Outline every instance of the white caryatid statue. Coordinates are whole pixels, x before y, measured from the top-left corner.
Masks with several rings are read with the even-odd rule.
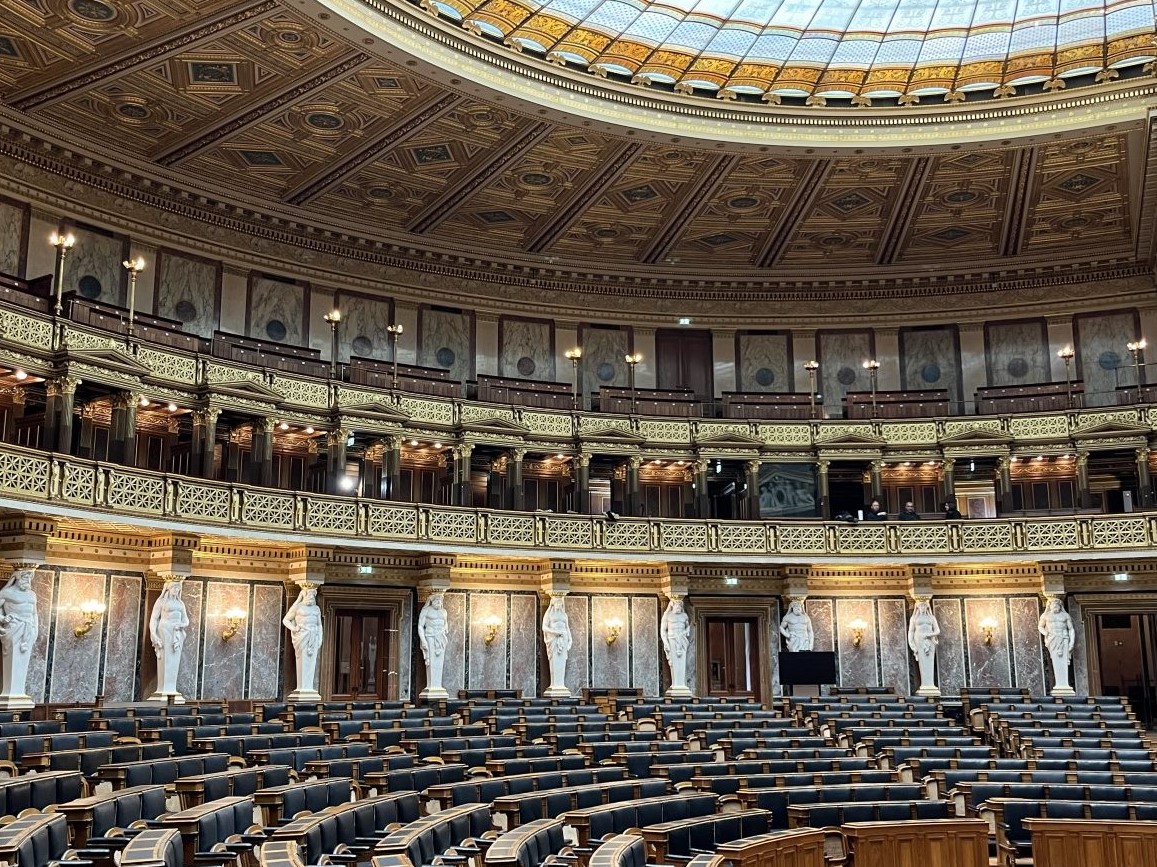
[[[172,577],[166,579],[162,590],[153,607],[149,623],[150,637],[157,657],[157,688],[146,700],[176,704],[182,704],[186,701],[176,686],[183,649],[190,621],[182,597],[183,577]]]
[[[572,636],[564,603],[565,594],[552,594],[550,602],[544,614],[542,622],[543,638],[549,659],[550,685],[543,695],[550,697],[570,697],[571,693],[565,684],[565,675],[566,665],[572,641]]]
[[[1054,676],[1053,695],[1067,696],[1076,694],[1069,682],[1069,666],[1076,638],[1072,618],[1064,608],[1060,597],[1052,596],[1047,599],[1045,609],[1038,622],[1038,630],[1042,636],[1051,658]]]
[[[0,589],[0,643],[3,649],[2,674],[2,693],[0,697],[0,709],[9,710],[31,709],[35,703],[26,693],[26,681],[30,659],[38,636],[37,596],[31,586],[36,571],[34,567],[21,565],[15,568],[5,586]]]
[[[908,634],[908,644],[917,661],[920,680],[916,695],[929,696],[940,696],[940,691],[935,682],[935,663],[940,633],[939,623],[932,611],[930,600],[925,597],[917,600],[909,625]]]
[[[693,694],[686,683],[686,668],[692,633],[690,621],[684,607],[683,597],[676,595],[672,595],[661,619],[660,634],[671,676],[671,684],[665,694],[670,697],[689,697]]]
[[[792,599],[789,604],[788,609],[780,623],[780,632],[785,641],[785,647],[788,652],[806,652],[814,650],[814,629],[812,621],[805,609],[803,599]]]
[[[442,684],[443,669],[448,641],[448,620],[444,605],[444,591],[435,591],[428,598],[420,612],[418,620],[418,634],[420,646],[426,665],[426,686],[419,696],[429,699],[445,699],[450,697]]]
[[[322,642],[323,632],[321,610],[316,602],[317,590],[315,585],[303,584],[297,598],[283,619],[283,625],[289,630],[295,653],[297,686],[286,698],[290,701],[319,701],[321,697],[317,689],[318,659]]]

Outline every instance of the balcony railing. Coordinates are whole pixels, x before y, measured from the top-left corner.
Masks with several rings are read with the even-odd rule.
[[[91,518],[159,520],[210,535],[227,527],[263,538],[312,540],[321,537],[328,543],[455,551],[483,545],[497,553],[567,553],[579,556],[601,553],[621,558],[674,559],[694,555],[728,560],[772,557],[790,560],[890,558],[1005,558],[1016,554],[1147,553],[1157,542],[1157,513],[1039,518],[849,524],[838,522],[796,521],[770,522],[617,518],[564,514],[527,513],[419,505],[284,491],[149,472],[2,445],[0,449],[0,504],[46,514],[83,515]]]

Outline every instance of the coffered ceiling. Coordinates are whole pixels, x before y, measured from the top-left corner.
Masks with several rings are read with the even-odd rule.
[[[646,138],[580,121],[559,120],[533,105],[475,94],[437,82],[416,60],[383,60],[357,29],[341,40],[288,1],[173,0],[0,0],[0,106],[13,123],[23,119],[114,162],[120,160],[162,182],[312,225],[394,244],[399,251],[438,250],[545,271],[624,278],[711,275],[712,279],[781,281],[868,280],[936,274],[1026,274],[1070,263],[1101,267],[1146,267],[1151,263],[1156,170],[1152,127],[1144,119],[1104,125],[1075,134],[939,147],[832,153]]]

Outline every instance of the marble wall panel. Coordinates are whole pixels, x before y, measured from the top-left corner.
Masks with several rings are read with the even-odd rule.
[[[688,614],[692,632],[692,639],[689,646],[686,671],[688,686],[694,695],[701,695],[707,693],[707,682],[700,679],[698,663],[698,640],[703,634],[697,611],[692,598],[684,598],[684,608]],[[660,669],[660,690],[664,692],[670,685],[670,673],[661,649],[657,650]],[[656,641],[658,642],[658,628],[661,621],[662,612],[666,607],[668,600],[665,596],[658,599],[656,627]]]
[[[49,687],[49,701],[55,703],[90,702],[95,699],[100,681],[100,668],[101,650],[109,620],[106,615],[99,618],[89,633],[79,637],[74,634],[74,628],[79,621],[79,608],[84,601],[93,600],[107,604],[107,577],[102,574],[79,572],[61,572],[58,579],[59,587],[58,621],[52,647],[51,676]]]
[[[839,682],[841,687],[879,686],[879,674],[877,664],[879,637],[875,608],[872,600],[848,599],[837,599],[835,603],[837,651],[839,660]],[[858,619],[863,620],[866,624],[861,643],[858,647],[854,646],[850,623]]]
[[[189,617],[188,638],[183,647],[176,688],[188,699],[201,698],[201,642],[199,638],[203,626],[205,582],[194,579],[188,579],[183,583],[182,596]],[[142,692],[147,695],[156,689],[155,677],[152,683],[142,684]],[[214,697],[220,697],[219,693],[214,690]],[[151,609],[145,613],[151,617]],[[151,643],[148,647],[151,651]]]
[[[15,276],[24,276],[21,272],[22,256],[27,239],[25,233],[27,207],[11,201],[0,199],[0,273]]]
[[[104,668],[102,692],[107,702],[131,702],[142,697],[139,692],[137,654],[140,643],[139,629],[142,624],[142,579],[137,576],[112,575],[110,579],[110,588],[107,615],[108,623],[116,625],[109,629],[105,649]]]
[[[76,243],[66,258],[65,277],[63,284],[65,291],[76,291],[83,297],[113,305],[126,306],[127,273],[122,263],[128,258],[128,246],[124,238],[81,226],[70,229],[76,238]]]
[[[418,365],[449,370],[452,378],[462,381],[474,378],[474,345],[471,313],[424,306],[419,311]]]
[[[565,684],[573,695],[579,695],[583,687],[590,685],[590,596],[568,595],[565,599],[565,605],[572,637],[572,644],[566,665]],[[541,623],[539,629],[539,640],[542,644]]]
[[[771,696],[782,696],[782,685],[780,679],[780,669],[779,664],[781,649],[781,636],[779,632],[781,613],[779,600],[774,598],[771,602],[771,611],[768,627],[768,646],[770,650],[770,680]]]
[[[305,323],[307,306],[307,290],[304,285],[253,273],[249,283],[249,301],[247,313],[247,335],[256,339],[297,346],[308,345],[308,330]]]
[[[1072,676],[1071,683],[1078,695],[1087,695],[1089,691],[1089,676],[1088,653],[1084,617],[1080,601],[1077,597],[1069,597],[1066,607],[1073,621],[1075,637],[1072,659]],[[1046,684],[1046,692],[1051,690],[1053,683],[1050,662],[1045,670]],[[1047,656],[1042,646],[1042,655]]]
[[[631,686],[631,657],[634,640],[629,613],[629,600],[622,596],[591,596],[590,601],[591,623],[591,663],[590,686],[597,688],[625,688]],[[618,637],[611,645],[606,642],[606,622],[616,618],[622,627]]]
[[[353,356],[365,357],[386,360],[390,359],[390,342],[387,328],[392,322],[392,301],[386,298],[372,298],[367,296],[339,294],[336,299],[336,306],[341,312],[342,318],[339,330],[339,359],[346,362]]]
[[[583,350],[583,356],[580,364],[583,394],[595,394],[600,387],[625,387],[629,385],[628,369],[623,357],[631,350],[631,333],[629,329],[615,329],[583,327],[579,331],[580,344]]]
[[[934,328],[903,329],[899,332],[901,387],[906,390],[947,389],[952,400],[962,400],[962,392],[957,333],[955,326]]]
[[[38,636],[29,663],[28,674],[26,680],[26,693],[39,704],[46,700],[47,690],[49,652],[54,636],[53,631],[58,628],[63,628],[73,614],[65,613],[63,620],[58,616],[56,594],[59,587],[54,570],[41,568],[34,577],[33,588],[37,597]]]
[[[849,392],[870,392],[871,386],[868,371],[863,368],[863,362],[873,357],[871,331],[822,331],[817,334],[819,343],[820,385],[825,413],[837,416],[842,412],[843,398]]]
[[[794,383],[794,372],[792,364],[790,333],[739,333],[737,337],[738,359],[737,370],[738,390],[745,392],[792,392]],[[807,386],[806,372],[801,374],[805,391]]]
[[[962,618],[961,599],[933,599],[933,610],[941,629],[940,641],[937,652],[937,685],[943,694],[957,694],[960,688],[968,685],[965,657],[964,636]]]
[[[472,592],[469,598],[470,621],[468,625],[469,657],[468,682],[470,689],[505,689],[508,685],[507,677],[508,661],[507,657],[509,640],[513,630],[509,628],[508,595],[503,593]],[[491,617],[497,618],[502,625],[496,638],[489,646],[485,642],[485,621]]]
[[[1140,328],[1135,311],[1123,311],[1114,313],[1091,314],[1074,317],[1076,347],[1078,354],[1075,360],[1077,364],[1072,376],[1083,380],[1085,406],[1102,406],[1115,404],[1117,386],[1136,386],[1136,370],[1125,344],[1140,336]],[[1063,368],[1058,375],[1058,379],[1063,373]]]
[[[907,641],[908,617],[907,605],[904,599],[877,599],[876,604],[879,627],[881,685],[891,688],[899,695],[908,695],[912,691],[909,661],[911,657]]]
[[[1038,630],[1038,621],[1042,610],[1036,596],[1028,597],[1013,597],[1008,600],[1012,653],[1014,668],[1013,687],[1030,690],[1032,695],[1043,695],[1045,690],[1043,651],[1041,637]]]
[[[214,263],[163,250],[159,256],[157,282],[154,299],[154,310],[157,315],[181,321],[186,332],[209,338],[219,326],[220,269]]]
[[[969,677],[969,686],[975,688],[1003,688],[1012,686],[1011,666],[1007,609],[1003,598],[970,598],[964,600],[966,641],[968,649]],[[997,623],[991,644],[986,646],[980,623],[987,618],[991,618]]]
[[[411,594],[403,600],[397,626],[399,633],[399,659],[393,661],[392,669],[387,672],[387,677],[392,678],[398,687],[398,698],[407,699],[411,698],[412,673],[412,663],[415,644],[414,598]]]
[[[644,695],[651,696],[660,694],[660,661],[661,657],[659,633],[659,600],[652,596],[638,596],[630,598],[630,614],[631,686],[643,690]],[[694,669],[689,650],[687,674],[689,683],[694,691]]]
[[[540,622],[541,616],[538,606],[538,598],[534,593],[511,594],[509,607],[510,615],[509,623],[518,624],[518,628],[510,629],[509,651],[510,659],[510,688],[521,689],[523,697],[535,697],[539,692],[538,662],[539,658],[540,632],[533,626]]]
[[[281,656],[284,630],[281,621],[286,609],[284,588],[278,584],[256,584],[253,588],[253,598],[248,627],[252,649],[249,662],[249,681],[247,697],[255,699],[272,699],[280,697],[282,690],[282,673]]]
[[[988,385],[1005,387],[1047,382],[1051,379],[1050,360],[1045,323],[1041,320],[1023,320],[1010,322],[993,323],[986,326],[986,358],[988,374]]]
[[[452,695],[456,695],[458,690],[467,688],[466,671],[466,638],[467,634],[468,594],[461,592],[447,592],[444,596],[444,606],[446,610],[448,627],[446,658],[443,671],[443,687]],[[419,653],[419,666],[421,661]]]
[[[525,320],[502,317],[499,322],[499,363],[498,372],[500,376],[540,381],[556,381],[553,326],[553,322],[542,320]]]
[[[248,610],[250,585],[242,583],[211,581],[206,584],[205,602],[203,662],[201,698],[226,698],[245,694],[246,662],[249,655],[249,636],[247,628],[242,628],[228,642],[220,636],[226,627],[225,612],[233,608]]]
[[[835,650],[833,602],[829,599],[816,599],[808,598],[805,603],[805,608],[813,623],[814,641],[814,651],[831,651]]]

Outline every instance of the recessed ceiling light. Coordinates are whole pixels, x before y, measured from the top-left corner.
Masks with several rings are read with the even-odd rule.
[[[14,375],[17,380],[22,381],[26,379],[28,375],[24,370],[20,370],[16,370]]]
[[[434,442],[433,444],[433,448],[437,449],[441,449],[442,447],[442,443],[440,442]]]
[[[150,404],[150,400],[142,396],[139,401],[139,405],[142,407],[148,407]]]
[[[313,427],[308,425],[305,429],[305,434],[309,435],[313,434],[315,432]]]
[[[282,421],[279,425],[279,429],[283,431],[289,430],[289,426],[287,422]]]
[[[410,447],[414,447],[418,446],[419,442],[415,439],[411,439],[409,442]]]
[[[167,406],[168,412],[176,412],[178,408],[176,404],[171,401]]]

